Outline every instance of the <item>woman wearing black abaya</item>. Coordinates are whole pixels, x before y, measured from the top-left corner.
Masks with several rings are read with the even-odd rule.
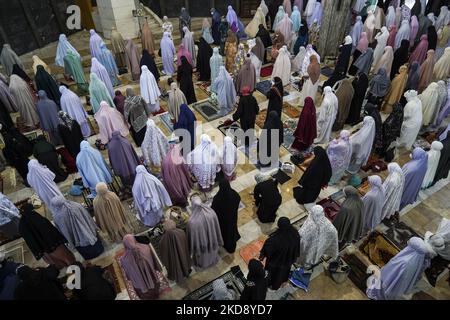
[[[292,264],[296,261],[300,254],[300,237],[298,232],[291,224],[288,218],[282,216],[278,221],[278,230],[276,231],[266,240],[260,253],[260,260],[266,259],[265,268],[269,274],[269,283],[271,290],[278,290],[282,284],[288,280],[289,275]]]
[[[158,83],[160,76],[160,75],[154,59],[150,54],[148,50],[146,49],[145,48],[142,52],[142,56],[140,62],[140,67],[143,67],[141,66],[146,65],[155,78]],[[141,72],[142,74],[142,69]]]
[[[435,27],[432,25],[430,26],[429,26],[427,30],[428,44],[428,50],[436,50],[438,37],[437,34]]]
[[[191,104],[197,101],[196,97],[193,83],[192,78],[193,70],[191,65],[185,56],[181,56],[181,64],[178,68],[177,73],[177,80],[179,84],[180,89],[184,94],[187,100],[188,104]]]
[[[256,117],[259,112],[259,107],[256,99],[250,92],[249,87],[244,87],[241,93],[241,95],[237,109],[233,115],[233,121],[237,121],[240,120],[240,125],[241,129],[245,132],[250,129],[254,129],[255,125]],[[248,140],[245,144],[247,145]]]
[[[269,31],[265,28],[264,28],[263,24],[259,24],[259,29],[256,35],[256,39],[258,36],[261,40],[265,48],[272,46],[272,39],[271,39]]]
[[[351,54],[353,45],[351,39],[351,37],[347,37],[349,38],[346,38],[346,42],[339,47],[339,54],[337,60],[337,62],[335,68],[335,72],[342,72],[346,74],[349,67]]]
[[[38,65],[36,73],[35,78],[36,87],[37,91],[42,90],[46,92],[48,99],[53,100],[60,107],[60,102],[61,94],[59,88],[57,84],[51,75],[46,71],[42,65]]]
[[[393,152],[394,148],[395,147],[391,147],[392,142],[396,141],[396,139],[400,136],[402,123],[403,123],[403,107],[399,102],[393,106],[393,110],[389,116],[382,125],[382,147],[380,151],[380,156],[384,157],[386,161],[391,162],[394,156]]]
[[[283,142],[283,125],[276,111],[271,111],[268,115],[262,131],[260,136],[258,140],[257,148],[258,158],[258,163],[263,167],[268,167],[268,166],[277,164],[279,163],[272,163],[271,159],[272,155],[272,143],[279,143],[275,146],[279,149],[279,148]],[[268,159],[268,163],[261,163],[261,155]],[[272,135],[275,135],[278,134],[278,141],[272,141]],[[260,144],[262,140],[265,147],[262,151],[260,148]],[[277,159],[278,162],[279,153]]]
[[[218,219],[224,244],[223,247],[230,253],[235,252],[236,247],[236,243],[240,238],[240,236],[237,225],[238,219],[238,211],[241,198],[237,192],[231,188],[229,181],[224,179],[219,182],[219,192],[214,196],[211,207],[216,212]]]
[[[378,155],[381,152],[383,143],[382,140],[382,121],[380,113],[377,106],[369,102],[365,105],[364,110],[366,115],[370,116],[374,119],[375,123],[375,135],[374,142],[372,150],[376,152]]]
[[[256,259],[251,259],[248,264],[248,270],[249,270],[246,283],[241,295],[240,300],[245,301],[252,301],[265,300],[268,287],[269,283],[268,274],[264,269],[264,267],[261,262]]]
[[[67,172],[64,171],[59,165],[59,158],[55,148],[52,144],[46,141],[44,136],[39,136],[36,140],[33,149],[33,153],[34,157],[38,160],[40,164],[44,165],[55,174],[54,182],[57,183],[64,181],[68,176]]]
[[[61,300],[66,300],[63,287],[60,281],[58,280],[59,270],[52,266],[45,268],[32,269],[24,264],[16,270],[19,280],[19,281],[14,294],[14,299],[17,300]]]
[[[213,53],[213,51],[211,47],[206,41],[203,37],[201,37],[198,43],[198,50],[196,67],[198,72],[200,73],[199,81],[209,81],[211,80],[211,76],[210,59]]]
[[[443,149],[441,150],[441,154],[435,176],[433,181],[433,185],[440,180],[448,177],[450,169],[450,131],[449,131],[446,138],[445,139],[441,141],[443,145]]]
[[[267,92],[266,97],[269,99],[267,113],[268,115],[271,111],[275,111],[278,115],[281,120],[283,100],[284,91],[282,81],[279,77],[275,77],[273,81],[274,83],[269,91]]]
[[[332,175],[332,170],[330,162],[326,152],[322,147],[318,146],[314,148],[314,158],[298,182],[299,186],[295,187],[293,190],[294,197],[299,204],[307,204],[315,202],[320,193],[321,189],[327,185]]]
[[[80,144],[84,139],[82,134],[81,129],[77,121],[74,121],[67,113],[63,111],[59,111],[58,115],[60,122],[58,129],[61,137],[63,141],[64,145],[73,158],[76,159],[76,157],[80,151]]]
[[[4,127],[5,125],[5,129],[10,129],[8,128],[14,127],[14,124],[11,117],[9,112],[7,108],[4,104],[0,98],[0,124],[1,122]]]
[[[253,192],[255,201],[255,204],[257,208],[256,212],[258,217],[259,221],[263,223],[270,223],[275,221],[277,211],[282,202],[282,197],[278,189],[277,185],[278,183],[276,179],[270,178],[269,179],[258,183],[255,187]]]
[[[91,300],[115,300],[116,296],[114,285],[104,277],[105,269],[95,265],[89,265],[85,267],[82,263],[78,262],[74,262],[80,269],[80,289],[74,289],[73,292],[76,299],[88,301]]]
[[[415,2],[412,8],[411,9],[411,16],[414,16],[419,17],[420,13],[421,15],[422,9],[421,0],[415,0]]]
[[[408,62],[409,50],[410,42],[405,39],[401,41],[401,45],[394,53],[394,57],[391,70],[390,79],[392,80],[396,75],[399,71],[400,67]]]

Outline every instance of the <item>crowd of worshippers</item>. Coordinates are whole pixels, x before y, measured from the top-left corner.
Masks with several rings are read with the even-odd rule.
[[[192,77],[197,70],[199,81],[209,82],[223,116],[229,115],[245,130],[254,129],[259,107],[253,94],[263,64],[274,61],[266,120],[263,127],[269,154],[273,143],[279,148],[283,142],[282,110],[285,86],[291,83],[291,75],[296,74],[303,78],[300,92],[302,109],[290,151],[301,152],[312,148],[314,156],[293,191],[296,201],[309,211],[308,219],[297,231],[285,216],[278,219],[278,229],[265,242],[259,258],[250,261],[247,282],[241,299],[264,299],[268,288],[276,290],[288,281],[291,266],[296,263],[307,269],[313,268],[324,255],[337,260],[339,248],[368,234],[384,219],[390,219],[406,206],[417,201],[419,192],[448,177],[450,166],[450,127],[441,126],[450,112],[450,14],[447,6],[435,7],[440,1],[417,1],[411,10],[397,1],[357,1],[352,10],[352,27],[339,49],[333,72],[324,84],[322,101],[317,116],[315,103],[320,81],[320,57],[316,50],[324,7],[320,1],[273,1],[267,6],[263,0],[250,23],[245,27],[231,6],[225,16],[212,8],[212,19],[204,18],[200,40],[194,41],[189,13],[183,8],[178,19],[182,40],[177,53],[172,39],[173,25],[167,17],[163,18],[163,35],[158,52],[147,22],[142,25],[142,56],[131,39],[124,40],[115,29],[111,35],[111,52],[96,31],[90,30],[91,67],[89,84],[85,77],[81,56],[64,35],[59,38],[55,62],[75,84],[79,95],[89,95],[88,102],[99,128],[99,148],[106,146],[109,162],[86,139],[92,134],[88,115],[78,94],[63,85],[58,86],[49,66],[37,56],[33,57],[34,82],[27,74],[20,59],[8,44],[3,45],[0,61],[6,73],[0,77],[0,115],[1,133],[4,141],[2,167],[8,165],[16,169],[26,186],[30,186],[51,213],[52,223],[28,205],[19,209],[1,193],[0,226],[2,233],[12,237],[21,235],[36,259],[43,259],[50,267],[34,269],[3,259],[0,270],[0,299],[65,299],[66,295],[58,279],[59,270],[76,263],[82,268],[83,288],[72,295],[80,299],[114,299],[115,292],[100,268],[75,262],[75,250],[87,262],[105,251],[99,230],[106,234],[110,242],[123,243],[125,251],[119,263],[140,299],[156,299],[160,291],[162,266],[150,247],[134,235],[130,219],[118,195],[109,187],[116,176],[133,195],[135,212],[144,226],[151,228],[163,223],[164,232],[160,241],[161,262],[166,269],[170,280],[181,282],[190,275],[193,267],[200,270],[213,266],[219,261],[219,247],[232,254],[240,237],[237,224],[240,196],[229,184],[236,178],[237,148],[229,136],[220,149],[206,133],[201,135],[199,144],[195,145],[195,116],[189,105],[197,101]],[[450,259],[450,222],[444,218],[437,231],[425,239],[411,238],[407,247],[373,275],[367,294],[372,299],[397,299],[411,291],[434,256]],[[161,57],[164,75],[169,76],[168,109],[175,129],[184,129],[190,133],[191,152],[184,153],[179,144],[169,140],[151,118],[160,110],[160,74],[155,61],[156,54]],[[253,192],[257,215],[261,223],[274,223],[282,200],[277,180],[266,174],[260,174]],[[345,200],[333,222],[326,218],[323,207],[315,204],[321,190],[342,180],[345,175],[350,178],[344,190]],[[81,177],[81,183],[93,200],[93,216],[79,203],[66,199],[57,184],[76,171]],[[362,183],[357,173],[368,161],[372,153],[387,161],[389,174],[384,183],[378,175],[368,176],[369,191],[361,198],[356,188]],[[411,150],[419,134],[432,133],[434,138],[429,151],[415,146],[409,162],[402,167],[393,161],[400,146]],[[163,213],[171,206],[188,207],[187,233]],[[113,89],[120,84],[119,71],[125,68],[140,85],[140,95],[128,88],[125,95]],[[235,299],[223,283],[213,285],[216,299]],[[32,142],[23,133],[40,127],[46,133]],[[210,206],[205,198],[218,183],[219,189]],[[143,153],[140,158],[127,138],[129,134]],[[20,131],[9,115],[16,112],[20,115]],[[357,131],[342,130],[346,124],[359,126]],[[340,131],[336,139],[330,140],[332,131]],[[272,143],[272,132],[276,132],[277,141]],[[389,115],[383,123],[380,112]]]

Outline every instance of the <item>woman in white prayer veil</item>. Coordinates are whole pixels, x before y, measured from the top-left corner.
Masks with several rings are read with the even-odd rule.
[[[374,39],[374,34],[375,28],[376,18],[373,12],[373,11],[368,10],[368,15],[364,23],[364,31],[366,32],[369,43],[372,43]]]
[[[278,11],[272,24],[272,30],[275,31],[277,30],[278,25],[280,22],[284,17],[285,13],[284,8],[283,6],[279,6]]]
[[[315,6],[317,1],[315,0],[308,0],[308,2],[306,6],[304,14],[309,25],[312,17],[314,13]]]
[[[254,38],[258,32],[259,30],[259,25],[263,25],[266,30],[267,28],[266,23],[265,16],[261,7],[259,7],[256,12],[253,18],[250,22],[245,28],[245,32],[249,37]]]
[[[178,122],[178,119],[180,111],[180,106],[183,104],[188,104],[185,96],[183,92],[179,89],[177,83],[173,81],[170,85],[171,89],[168,93],[169,93],[168,102],[168,110],[171,116],[175,121],[176,122]]]
[[[265,2],[265,0],[261,0],[260,6],[259,7],[261,8],[265,18],[266,15],[267,17],[267,15],[269,11],[269,10]]]
[[[410,36],[410,24],[408,20],[403,20],[399,29],[397,32],[395,39],[395,45],[394,50],[396,50],[400,47],[402,40],[409,40]]]
[[[274,66],[271,79],[273,80],[275,77],[279,77],[282,81],[283,86],[287,86],[290,82],[291,76],[291,65],[290,54],[286,46],[283,46],[279,51],[279,53],[274,65]]]
[[[389,32],[387,28],[386,27],[382,27],[380,32],[375,36],[375,40],[377,41],[377,44],[374,51],[372,66],[376,66],[380,60],[384,52],[385,48],[387,44],[387,41],[389,37]]]
[[[395,25],[396,21],[396,16],[395,9],[393,6],[389,6],[388,9],[385,20],[385,27],[389,28],[393,25]]]
[[[439,96],[438,84],[436,82],[432,82],[419,96],[422,103],[422,116],[423,114],[422,123],[423,126],[427,126],[435,122],[439,112],[439,108],[438,104]]]
[[[279,31],[284,37],[284,43],[286,44],[290,44],[292,36],[292,31],[293,23],[288,14],[286,13],[281,21],[277,24],[277,29],[274,31]]]
[[[427,170],[422,184],[422,189],[425,189],[429,187],[433,182],[439,162],[441,154],[441,150],[443,149],[443,144],[439,141],[433,141],[431,145],[431,149],[427,152],[428,156]]]
[[[216,173],[220,171],[220,155],[216,144],[212,142],[210,137],[206,134],[202,134],[200,138],[200,144],[192,151],[188,154],[187,158],[187,162],[190,170],[197,180],[200,186],[203,191],[209,191],[214,186],[216,175]]]
[[[318,62],[320,65],[320,56],[313,48],[311,44],[308,44],[306,48],[306,52],[301,68],[301,74],[305,74],[309,65],[310,61],[310,56],[312,55],[316,55],[317,57]]]
[[[34,127],[40,122],[35,102],[36,97],[32,92],[29,85],[21,78],[18,75],[12,74],[9,80],[9,89],[18,107],[21,118],[25,125],[29,127]]]
[[[237,164],[237,149],[230,137],[226,136],[222,147],[221,158],[222,159],[221,164],[222,171],[226,179],[229,181],[233,181],[236,175],[235,171]]]
[[[417,91],[413,90],[408,90],[404,95],[407,101],[407,103],[404,108],[404,115],[401,129],[401,133],[398,141],[400,146],[404,146],[406,149],[410,150],[413,144],[416,139],[421,127],[422,123],[422,104],[421,100],[418,95]]]
[[[400,166],[396,162],[388,163],[388,170],[389,174],[383,183],[383,187],[385,194],[385,198],[382,210],[381,220],[390,218],[398,211],[399,211],[401,199],[403,192],[404,184],[405,180],[403,172]]]
[[[442,219],[437,229],[436,233],[433,234],[432,232],[428,231],[425,234],[425,242],[429,244],[437,254],[446,260],[450,262],[450,220],[446,218],[442,218]]]
[[[300,255],[297,261],[300,265],[306,268],[309,268],[320,262],[320,258],[325,255],[334,259],[336,259],[338,255],[338,232],[332,223],[325,217],[323,208],[319,205],[314,205],[310,210],[309,215],[299,231],[300,239]]]
[[[347,169],[351,174],[355,174],[359,171],[360,167],[366,164],[369,158],[372,148],[375,137],[375,120],[370,116],[366,116],[363,120],[363,126],[360,130],[353,134],[350,138],[350,142],[352,146],[352,154],[348,169]]]
[[[191,55],[192,59],[192,67],[194,68],[196,67],[197,55],[195,44],[193,36],[193,34],[186,26],[184,27],[183,28],[184,36],[182,40],[182,43],[184,47],[188,50]]]
[[[291,62],[291,72],[300,72],[302,68],[304,57],[305,59],[306,53],[306,48],[302,46],[301,46],[298,53],[295,57]]]
[[[145,136],[141,146],[142,153],[146,164],[151,165],[157,167],[161,167],[162,160],[165,158],[169,149],[169,144],[167,139],[160,129],[157,127],[152,119],[148,119],[147,124]]]
[[[156,112],[160,110],[160,105],[159,98],[161,94],[155,78],[146,65],[141,66],[140,86],[141,96],[143,97],[146,103],[148,108],[147,112],[150,113]]]
[[[331,87],[328,86],[324,88],[324,97],[321,105],[319,109],[319,115],[317,119],[317,137],[314,141],[314,143],[319,144],[327,144],[330,140],[330,136],[332,131],[332,127],[336,118],[338,110],[338,100],[336,96],[333,92]]]
[[[437,30],[438,30],[442,27],[448,25],[450,22],[450,14],[448,6],[441,6],[439,16],[438,16],[434,25],[436,29]]]

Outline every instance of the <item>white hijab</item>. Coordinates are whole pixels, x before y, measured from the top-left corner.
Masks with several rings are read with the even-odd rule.
[[[161,94],[154,76],[145,64],[141,67],[140,86],[141,95],[147,104],[155,104],[159,101],[159,97]]]
[[[387,41],[389,37],[389,32],[387,28],[386,27],[382,27],[380,32],[376,35],[375,39],[377,40],[377,44],[373,55],[373,61],[372,65],[377,65],[383,54],[386,46],[387,45]]]
[[[330,137],[332,131],[332,127],[336,118],[338,110],[338,100],[336,96],[333,92],[331,87],[328,86],[324,88],[324,97],[321,105],[319,109],[319,115],[317,119],[317,137],[314,141],[314,143],[318,144],[329,143]]]
[[[157,127],[152,119],[148,119],[147,124],[145,136],[141,146],[141,148],[145,162],[154,166],[159,167],[161,166],[162,161],[165,157],[168,151],[169,147],[168,140],[159,128]]]
[[[352,146],[352,153],[351,160],[349,166],[349,172],[354,173],[359,170],[360,166],[365,165],[370,155],[375,137],[375,120],[370,116],[365,116],[363,122],[363,127],[357,132],[353,134],[350,138],[350,142]]]
[[[443,258],[450,261],[450,220],[446,218],[442,218],[440,223],[434,236],[429,230],[425,235],[425,239],[426,243],[430,244],[434,251]]]
[[[222,171],[228,176],[232,176],[236,168],[237,162],[237,149],[232,140],[228,135],[224,139],[224,143],[223,143],[221,155],[222,161],[221,168],[222,166]]]
[[[388,163],[388,169],[389,175],[385,180],[383,184],[383,188],[385,193],[385,200],[383,206],[381,218],[382,220],[385,218],[389,218],[397,211],[399,211],[401,199],[403,193],[404,183],[405,181],[404,174],[400,166],[396,162]]]
[[[404,108],[404,114],[399,142],[399,146],[405,146],[406,149],[410,149],[412,146],[420,130],[422,123],[422,104],[421,99],[419,99],[417,91],[413,90],[408,90],[404,95],[407,100],[407,103]]]
[[[273,80],[274,78],[278,76],[282,81],[284,87],[290,83],[291,75],[291,67],[290,54],[286,46],[284,46],[279,50],[279,54],[275,62],[273,70],[271,79]]]
[[[298,53],[292,61],[291,64],[291,71],[294,72],[300,72],[303,64],[304,59],[306,55],[306,48],[302,46],[301,46]]]
[[[200,145],[194,148],[194,150],[189,153],[187,159],[187,163],[192,173],[197,179],[200,186],[204,189],[209,188],[214,185],[216,174],[220,169],[220,157],[217,146],[212,142],[210,137],[206,134],[202,134],[200,140],[201,140]]]
[[[424,189],[430,186],[434,179],[439,162],[441,154],[441,150],[443,149],[443,144],[439,141],[433,141],[431,145],[431,149],[427,152],[428,156],[427,170],[422,184],[422,188]]]
[[[306,53],[302,63],[301,72],[302,74],[306,74],[307,73],[307,69],[310,63],[310,58],[312,55],[316,55],[319,65],[320,63],[320,57],[318,53],[314,50],[311,44],[308,44],[306,48]]]

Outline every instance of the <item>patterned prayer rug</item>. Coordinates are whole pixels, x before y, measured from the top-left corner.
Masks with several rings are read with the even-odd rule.
[[[248,266],[249,261],[252,259],[258,259],[259,255],[264,243],[264,240],[260,239],[253,241],[240,249],[239,253],[241,257],[245,262]]]
[[[206,101],[203,101],[192,104],[192,107],[198,112],[199,112],[206,121],[213,121],[223,116],[219,114],[219,105],[215,104],[208,100],[204,100]]]
[[[282,112],[284,113],[291,118],[298,119],[301,113],[301,110],[298,109],[293,106],[289,103],[288,102],[284,102]]]
[[[159,115],[161,121],[166,128],[171,132],[174,130],[172,120],[169,113],[167,112],[166,112]]]
[[[361,244],[359,248],[362,252],[366,254],[370,260],[372,262],[381,268],[389,262],[400,250],[397,248],[387,239],[382,234],[377,231],[371,233],[365,241]]]
[[[361,291],[365,293],[367,287],[366,283],[369,276],[366,272],[368,266],[362,261],[354,254],[346,254],[341,258],[350,266],[351,270],[349,274],[349,278]]]
[[[384,237],[388,239],[398,250],[404,249],[407,245],[407,241],[412,237],[421,237],[420,235],[407,225],[404,222],[398,221],[395,218],[390,220],[384,220],[383,223],[388,229],[383,232]]]
[[[264,95],[266,95],[268,91],[269,91],[272,86],[271,80],[265,80],[256,84],[256,89]],[[284,91],[284,96],[288,96],[289,94],[290,93],[285,90]]]
[[[273,71],[273,65],[268,65],[261,68],[260,76],[262,77],[262,78],[271,76]]]
[[[205,82],[198,82],[196,83],[197,87],[203,91],[209,96],[211,96],[211,91],[210,91],[207,89],[211,86],[211,82],[209,81]]]

